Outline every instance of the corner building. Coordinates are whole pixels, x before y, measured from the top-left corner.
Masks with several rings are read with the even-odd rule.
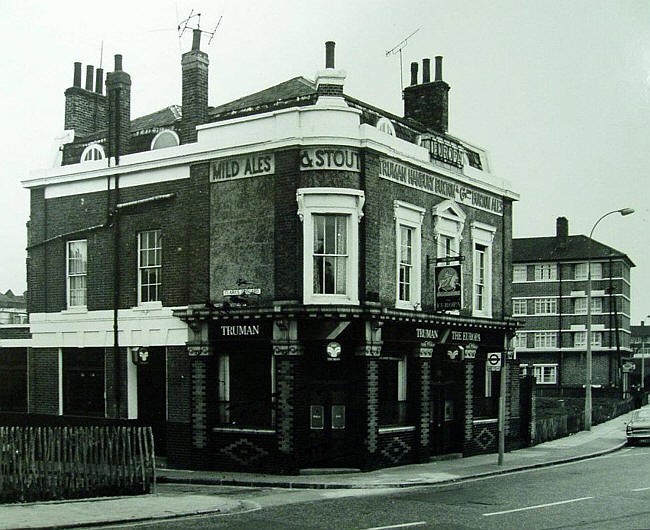
[[[32,341],[29,381],[32,413],[142,420],[153,424],[159,451],[176,467],[296,473],[300,468],[345,466],[366,469],[417,462],[445,453],[475,454],[497,450],[497,405],[501,377],[492,367],[504,358],[517,325],[510,315],[512,201],[518,196],[491,171],[486,151],[447,133],[449,85],[442,80],[442,58],[436,58],[435,80],[430,79],[430,60],[424,60],[421,82],[416,62],[411,66],[411,85],[404,90],[404,117],[398,117],[353,98],[344,93],[345,73],[334,66],[334,43],[326,44],[326,66],[313,81],[299,77],[220,106],[208,107],[208,56],[200,50],[200,33],[195,31],[193,48],[183,56],[183,103],[132,121],[129,114],[130,80],[119,55],[106,83],[106,97],[92,83],[81,89],[81,65],[75,66],[75,85],[66,92],[66,129],[74,129],[63,148],[62,165],[31,176],[23,184],[32,191],[28,270]],[[521,417],[518,367],[507,363],[506,446],[518,445],[527,422]]]

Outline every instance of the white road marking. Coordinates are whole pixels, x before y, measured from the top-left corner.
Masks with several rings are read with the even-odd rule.
[[[368,528],[363,530],[382,530],[411,527],[425,525],[428,523],[425,521],[418,521],[420,522],[403,523],[394,525],[377,527]]]
[[[637,492],[643,491],[650,490],[650,487],[645,487],[643,488],[633,489],[630,491]]]
[[[585,497],[550,503],[543,504],[521,508],[496,512],[484,513],[483,516],[490,516],[525,511],[532,510],[552,506],[565,504],[577,502],[592,499],[595,497],[589,496],[590,497]]]

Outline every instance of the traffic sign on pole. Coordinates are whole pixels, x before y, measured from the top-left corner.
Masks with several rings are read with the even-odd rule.
[[[486,366],[488,371],[501,371],[501,352],[491,352],[487,354],[487,359]]]

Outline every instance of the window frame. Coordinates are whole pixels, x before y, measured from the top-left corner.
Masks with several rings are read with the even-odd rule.
[[[91,162],[106,159],[105,151],[102,145],[98,143],[93,143],[85,147],[80,157],[80,162]],[[100,156],[94,156],[98,154]]]
[[[525,316],[528,314],[527,309],[528,302],[527,299],[516,298],[512,300],[512,312],[513,316]],[[521,310],[521,306],[523,306],[523,311]]]
[[[574,300],[574,314],[587,314],[587,296],[583,297],[576,297]],[[591,298],[591,313],[594,314],[598,313],[602,313],[603,309],[603,301],[602,297],[599,296]],[[577,306],[580,304],[580,307]]]
[[[303,304],[335,305],[358,305],[359,235],[359,224],[363,214],[363,205],[365,201],[365,195],[362,190],[346,188],[316,187],[312,188],[301,188],[296,191],[296,198],[298,205],[298,215],[303,225]],[[346,220],[347,255],[346,270],[345,293],[333,294],[314,292],[314,215],[344,215]]]
[[[377,129],[384,133],[394,137],[396,136],[395,129],[393,123],[386,117],[383,116],[378,119],[376,126]]]
[[[538,349],[542,349],[557,348],[557,332],[553,331],[538,331],[534,333],[534,348]]]
[[[540,264],[534,264],[534,277],[535,281],[557,281],[557,264],[553,263],[542,263]]]
[[[515,264],[513,267],[513,283],[519,283],[527,281],[527,265]]]
[[[154,137],[151,142],[150,146],[150,150],[155,150],[164,149],[180,145],[180,139],[178,134],[174,131],[170,129],[165,129],[158,132]],[[155,147],[156,142],[163,136],[168,136],[171,135],[175,141],[175,145],[166,146],[160,147]]]
[[[396,263],[396,275],[395,308],[412,310],[421,308],[421,298],[422,266],[421,251],[422,245],[421,240],[423,219],[427,209],[395,199],[394,204]],[[408,230],[411,234],[410,259],[410,281],[408,285],[408,298],[401,298],[402,292],[401,288],[402,282],[402,267],[409,265],[401,262],[403,241],[402,229]]]
[[[70,240],[66,242],[66,307],[69,309],[83,309],[87,307],[88,271],[88,248],[87,239],[81,239],[77,240]],[[82,258],[83,272],[71,272],[71,263],[72,259],[70,254],[72,244],[82,244],[84,255]],[[83,293],[83,303],[73,303],[73,289],[75,293]],[[73,282],[71,278],[79,279],[83,278],[83,288],[72,287]]]
[[[161,303],[162,297],[162,256],[163,246],[161,229],[140,230],[137,234],[137,300],[139,305],[155,303],[157,304]],[[154,251],[154,256],[157,256],[157,263],[153,265],[149,264],[143,265],[142,262],[143,252],[149,252]],[[143,272],[151,270],[156,270],[156,283],[143,283]],[[150,234],[154,234],[154,246],[143,247],[143,237],[146,233],[149,239]],[[155,290],[155,297],[144,299],[143,294],[143,290],[146,285],[148,293],[152,286]],[[160,243],[156,247],[156,241]]]
[[[472,316],[492,318],[492,293],[493,271],[492,248],[496,230],[493,226],[474,221],[471,226],[472,242],[472,261],[473,265],[472,274]],[[479,299],[483,301],[483,305],[479,307]],[[483,276],[481,277],[479,273],[483,268]]]
[[[574,280],[588,280],[589,262],[582,262],[580,263],[576,263],[574,269]],[[591,262],[591,279],[602,279],[602,263],[598,262]]]
[[[385,400],[383,397],[385,393],[383,386],[387,382],[383,380],[385,375],[383,368],[386,364],[380,365],[378,384],[380,388],[378,390],[378,403],[381,411],[379,419],[379,424],[381,428],[385,427],[404,426],[409,424],[408,377],[408,363],[407,356],[405,355],[383,357],[378,360],[381,363],[396,363],[396,381],[391,381],[394,386],[396,400]],[[396,421],[386,421],[386,417],[396,417]],[[393,405],[395,409],[391,411]]]
[[[535,378],[537,384],[552,385],[557,385],[558,365],[553,363],[545,363],[543,364],[533,364],[533,375]],[[551,377],[547,377],[546,370],[549,369]]]
[[[534,315],[557,315],[557,298],[549,297],[534,298]]]
[[[587,344],[587,331],[585,330],[573,331],[573,348],[586,348]],[[601,347],[602,343],[603,335],[601,331],[596,331],[592,330],[591,335],[591,346]]]

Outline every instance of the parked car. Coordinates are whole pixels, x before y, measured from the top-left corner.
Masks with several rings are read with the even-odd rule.
[[[626,431],[627,443],[631,445],[638,442],[650,442],[650,408],[644,408],[634,411],[631,418],[627,424]]]

